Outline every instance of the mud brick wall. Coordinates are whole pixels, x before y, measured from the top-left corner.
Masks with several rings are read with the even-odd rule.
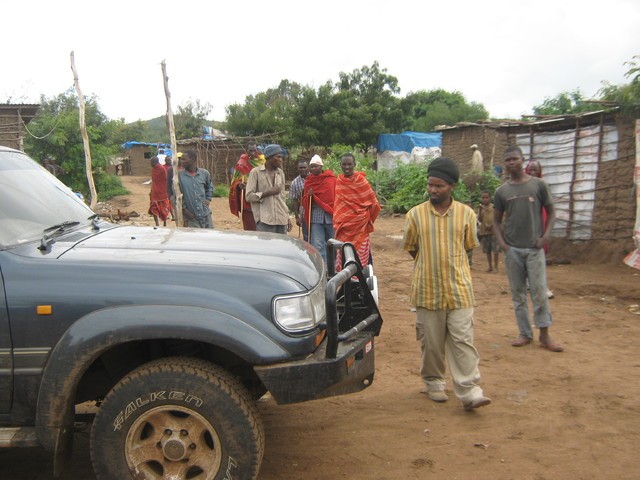
[[[447,129],[442,131],[443,135],[442,155],[446,157],[454,159],[458,164],[461,172],[463,176],[469,172],[471,168],[471,160],[472,152],[470,148],[471,144],[476,144],[483,156],[484,166],[485,170],[490,170],[492,165],[502,165],[502,156],[504,151],[508,144],[507,135],[505,131],[486,126],[474,125],[475,126],[459,127],[452,129]]]
[[[636,204],[633,177],[635,161],[635,119],[626,117],[617,117],[616,122],[618,130],[618,142],[617,159],[613,161],[600,162],[596,184],[594,216],[592,234],[594,240],[615,240],[631,246],[633,231],[635,223]]]

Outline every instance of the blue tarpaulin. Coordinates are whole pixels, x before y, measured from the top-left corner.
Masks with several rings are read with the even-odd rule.
[[[426,133],[405,131],[400,134],[382,134],[378,135],[377,150],[380,153],[388,150],[393,151],[402,151],[411,153],[415,147],[442,147],[442,132],[436,132]]]
[[[171,148],[171,144],[165,143],[152,143],[133,141],[129,141],[124,143],[121,145],[124,149],[131,149],[133,145],[134,146],[142,145],[143,146],[155,147],[160,148],[169,149]]]

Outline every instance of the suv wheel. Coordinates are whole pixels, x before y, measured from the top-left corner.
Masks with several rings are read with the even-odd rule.
[[[123,378],[106,396],[96,417],[91,431],[91,456],[97,478],[103,480],[134,478],[156,480],[168,478],[207,480],[230,478],[256,478],[264,450],[264,433],[257,409],[246,389],[236,379],[223,369],[202,360],[185,357],[172,357],[151,362],[138,368]]]

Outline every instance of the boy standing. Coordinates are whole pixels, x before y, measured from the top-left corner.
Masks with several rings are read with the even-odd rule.
[[[498,272],[499,254],[499,248],[497,240],[493,232],[493,219],[494,215],[489,192],[486,191],[481,193],[481,204],[478,211],[478,220],[479,226],[478,233],[483,252],[487,255],[488,268],[486,272]],[[492,253],[493,255],[493,265],[492,262]]]
[[[527,300],[527,280],[530,286],[534,323],[539,329],[539,337],[540,347],[553,352],[563,352],[563,347],[553,342],[549,333],[552,318],[547,297],[546,260],[543,246],[547,243],[555,218],[555,211],[548,185],[541,179],[531,176],[524,171],[522,150],[515,145],[507,148],[504,154],[504,166],[511,179],[496,190],[494,204],[494,232],[500,245],[505,250],[505,265],[512,293],[512,299],[519,331],[519,335],[511,344],[515,347],[520,347],[530,344],[533,339]],[[543,224],[542,213],[543,207],[547,214],[547,225]],[[506,213],[506,219],[503,227],[502,220]]]

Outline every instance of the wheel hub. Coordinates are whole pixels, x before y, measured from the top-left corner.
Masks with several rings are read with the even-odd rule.
[[[216,431],[208,420],[196,411],[182,406],[172,405],[162,405],[144,412],[131,426],[127,435],[125,455],[130,471],[140,473],[140,478],[154,480],[195,478],[205,480],[213,480],[220,470],[222,459],[221,442]]]
[[[179,461],[185,458],[187,451],[186,445],[179,439],[172,438],[165,442],[162,448],[164,455],[168,460],[175,461]]]

